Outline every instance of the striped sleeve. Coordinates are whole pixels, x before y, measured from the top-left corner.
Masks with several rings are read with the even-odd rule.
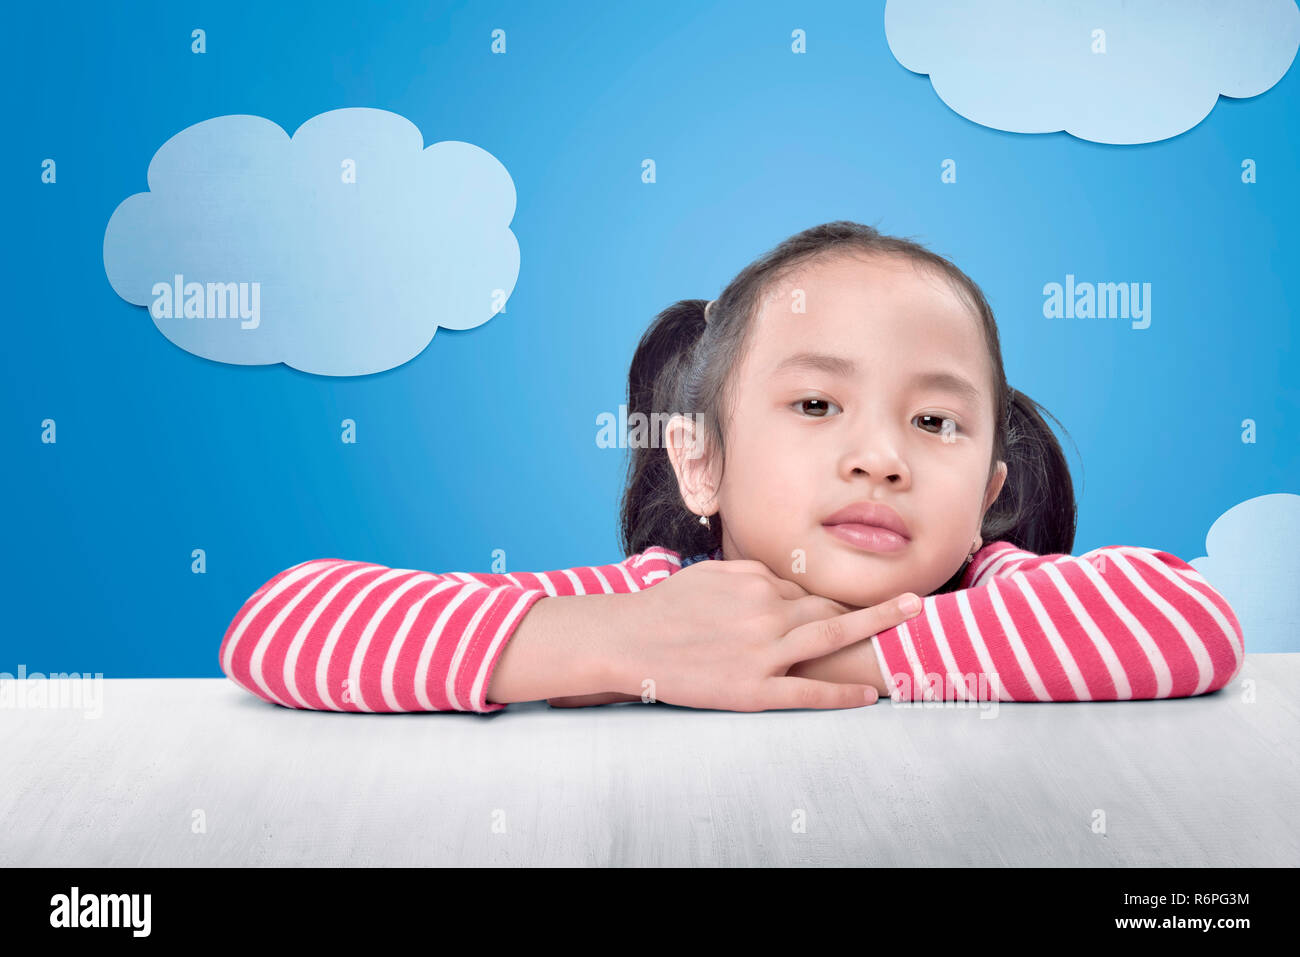
[[[445,711],[495,712],[506,706],[485,699],[492,672],[510,637],[533,604],[544,597],[640,591],[667,577],[681,565],[678,553],[654,546],[617,563],[534,573],[493,574],[459,573],[438,574],[341,559],[321,559],[300,563],[277,574],[246,599],[227,628],[218,653],[222,672],[242,688],[272,703],[299,709],[374,712]]]
[[[1147,699],[1194,696],[1220,689],[1235,677],[1245,660],[1242,627],[1228,602],[1189,564],[1167,552],[1135,546],[1105,546],[1076,557],[1063,554],[1037,555],[1000,540],[982,548],[966,571],[960,590],[925,597],[921,614],[873,637],[878,663],[895,701],[940,700],[1058,701]]]

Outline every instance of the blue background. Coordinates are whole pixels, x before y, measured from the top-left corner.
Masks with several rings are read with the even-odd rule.
[[[920,240],[955,261],[983,286],[998,317],[1008,379],[1062,421],[1080,507],[1075,554],[1106,544],[1143,545],[1197,558],[1213,520],[1244,499],[1297,489],[1297,402],[1289,302],[1296,269],[1300,82],[1294,67],[1273,90],[1249,100],[1224,100],[1190,132],[1151,145],[1104,146],[1068,136],[1002,133],[962,119],[889,53],[879,4],[668,3],[611,10],[601,4],[314,4],[291,9],[246,5],[162,3],[76,8],[15,7],[2,42],[14,133],[6,151],[9,304],[3,380],[3,491],[9,512],[1,670],[102,672],[106,677],[218,677],[217,646],[237,607],[272,574],[307,558],[338,557],[433,571],[489,571],[493,548],[505,549],[510,571],[617,562],[617,507],[628,451],[596,447],[597,414],[619,411],[634,344],[656,312],[680,298],[712,298],[748,262],[792,233],[826,220],[853,219]],[[278,366],[233,366],[192,356],[157,333],[145,309],[119,299],[104,276],[104,226],[121,200],[145,189],[148,160],[168,137],[209,117],[242,112],[268,117],[290,132],[317,113],[348,106],[380,107],[411,119],[426,140],[462,139],[488,150],[511,171],[518,194],[519,278],[506,312],[472,331],[441,331],[415,360],[378,375],[330,379]],[[1069,273],[1079,281],[1151,282],[1152,324],[1142,331],[1121,320],[1045,320],[1042,286]],[[342,419],[358,421],[358,444],[339,442]],[[807,30],[808,54],[789,52],[793,28]],[[1242,419],[1258,421],[1258,444],[1240,442]],[[1257,160],[1258,183],[1241,184],[1242,158]],[[507,30],[507,55],[489,52],[494,28]],[[207,30],[207,53],[190,53],[192,28]],[[958,161],[958,183],[939,182],[944,158]],[[44,418],[57,420],[58,444],[39,441]],[[40,162],[57,160],[57,185],[42,184]],[[207,574],[191,573],[193,548],[206,549]],[[656,160],[658,183],[641,183],[643,158]]]

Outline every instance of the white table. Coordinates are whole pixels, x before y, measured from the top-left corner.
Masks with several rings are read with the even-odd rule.
[[[583,709],[552,709],[543,702],[511,705],[501,713],[354,714],[289,710],[260,701],[225,679],[104,679],[101,717],[70,707],[1,709],[0,866],[743,865],[835,865],[1300,866],[1300,758],[1300,654],[1252,654],[1231,686],[1211,696],[1160,701],[998,705],[996,710],[882,703],[860,710],[732,713],[630,703]]]

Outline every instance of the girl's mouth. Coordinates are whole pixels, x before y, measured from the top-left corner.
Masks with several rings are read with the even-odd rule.
[[[840,523],[832,525],[823,525],[828,533],[840,540],[863,550],[874,552],[894,552],[902,549],[909,543],[909,539],[893,531],[876,526],[853,523]]]

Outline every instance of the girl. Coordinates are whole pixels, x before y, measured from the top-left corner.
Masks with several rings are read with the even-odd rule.
[[[637,699],[733,710],[858,706],[888,692],[894,700],[950,699],[1036,701],[1143,699],[1198,695],[1224,687],[1242,667],[1242,627],[1226,600],[1187,563],[1166,552],[1135,546],[1106,546],[1072,558],[1076,508],[1066,458],[1035,402],[1006,384],[995,319],[979,287],[950,261],[910,242],[853,222],[832,222],[798,233],[744,269],[714,301],[683,300],[658,315],[636,349],[629,376],[628,413],[667,419],[666,442],[636,442],[621,508],[623,562],[540,573],[427,573],[339,559],[308,561],[277,574],[246,601],[227,629],[219,655],[224,673],[250,692],[287,707],[355,711],[500,710],[509,702],[544,698],[561,707]],[[917,614],[895,598],[925,595]]]

